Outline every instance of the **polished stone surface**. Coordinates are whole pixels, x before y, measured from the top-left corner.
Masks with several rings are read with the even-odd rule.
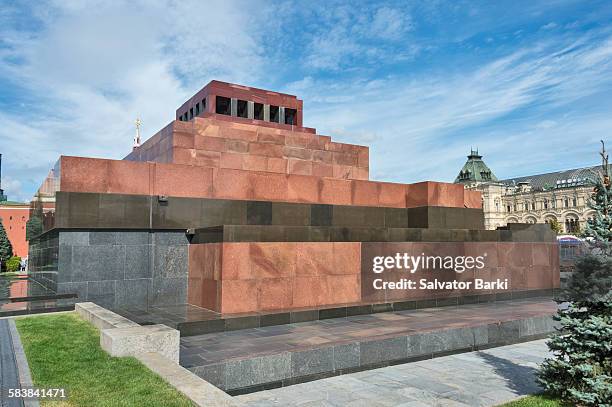
[[[286,406],[306,406],[350,407],[365,406],[370,407],[391,406],[414,407],[445,406],[465,407],[470,406],[495,406],[526,395],[542,392],[535,381],[535,372],[544,358],[550,355],[543,339],[480,351],[403,364],[323,379],[281,388],[237,396],[236,399],[251,407]]]
[[[495,346],[541,337],[554,331],[551,315],[556,311],[556,305],[552,300],[532,299],[495,303],[391,312],[265,327],[184,337],[181,340],[180,363],[204,379],[233,394],[258,391],[270,386],[285,386],[309,380],[392,364]]]

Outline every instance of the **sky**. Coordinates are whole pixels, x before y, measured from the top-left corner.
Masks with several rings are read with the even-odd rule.
[[[428,180],[453,182],[471,148],[477,148],[497,177],[501,179],[598,164],[599,139],[612,143],[612,7],[611,1],[403,1],[217,1],[20,1],[0,0],[0,152],[2,156],[2,187],[11,200],[29,200],[61,154],[122,159],[131,149],[136,117],[141,117],[144,140],[173,120],[176,107],[213,79],[295,94],[304,101],[304,124],[337,141],[370,146],[370,179],[406,183]]]

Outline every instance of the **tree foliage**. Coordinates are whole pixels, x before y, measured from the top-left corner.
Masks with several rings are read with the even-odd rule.
[[[39,235],[43,232],[43,224],[41,218],[35,215],[29,219],[26,224],[26,240],[29,241],[33,238]]]
[[[612,189],[608,156],[602,147],[602,171],[594,181],[593,196],[588,205],[596,212],[594,218],[588,222],[583,235],[590,238],[588,252],[576,261],[575,269],[563,294],[564,303],[560,303],[560,307],[555,319],[559,324],[558,330],[547,343],[554,357],[544,360],[538,375],[538,379],[548,393],[574,405],[585,406],[612,406],[612,257],[610,248],[612,241]]]
[[[0,222],[0,259],[3,263],[7,261],[13,254],[13,250],[12,245],[8,238],[6,231],[1,220]]]

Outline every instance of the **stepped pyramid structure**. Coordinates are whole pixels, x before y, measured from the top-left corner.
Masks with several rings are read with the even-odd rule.
[[[427,256],[488,256],[480,277],[512,281],[510,289],[489,289],[487,294],[551,290],[558,286],[558,254],[555,239],[546,225],[519,226],[504,230],[484,231],[480,193],[456,184],[433,182],[402,184],[369,180],[369,147],[336,142],[303,125],[303,102],[295,96],[216,81],[211,82],[176,110],[176,119],[120,160],[62,156],[44,184],[45,192],[53,185],[55,211],[52,222],[45,222],[45,231],[30,244],[30,267],[41,281],[60,292],[76,292],[82,299],[113,307],[142,307],[187,303],[222,313],[258,312],[349,304],[368,304],[429,299],[456,302],[475,293],[473,289],[398,290],[373,288],[379,275],[371,271],[377,257],[406,253]],[[473,268],[459,274],[434,266],[415,276],[450,281],[457,279],[473,282],[478,276]],[[392,267],[383,277],[392,280],[404,275]]]

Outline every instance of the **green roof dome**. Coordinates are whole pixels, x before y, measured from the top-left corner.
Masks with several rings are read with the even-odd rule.
[[[474,150],[472,149],[467,161],[462,168],[454,182],[459,183],[486,182],[498,182],[497,178],[483,161],[482,156],[478,154],[478,150]]]

